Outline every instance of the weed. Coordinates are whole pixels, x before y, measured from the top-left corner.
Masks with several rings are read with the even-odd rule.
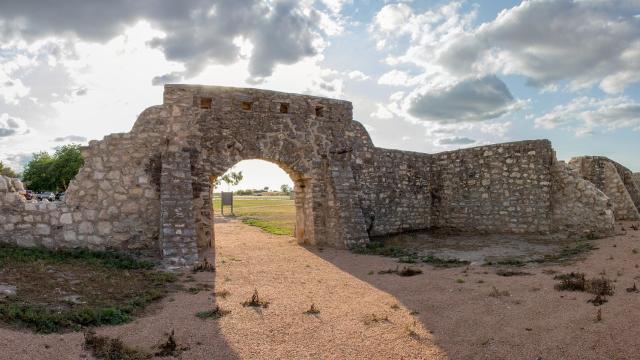
[[[597,295],[594,298],[590,299],[586,302],[591,303],[595,306],[599,306],[602,305],[608,301],[605,296]]]
[[[409,267],[404,267],[400,270],[399,267],[394,268],[396,269],[392,269],[382,270],[377,273],[382,274],[398,274],[396,275],[407,277],[416,275],[422,273],[422,270],[417,268]]]
[[[491,297],[499,298],[502,297],[507,297],[511,295],[509,291],[505,290],[501,291],[502,290],[499,290],[494,286],[488,296]]]
[[[320,313],[320,310],[312,303],[309,309],[304,312],[304,314],[311,315],[316,315]]]
[[[230,295],[230,293],[229,291],[225,289],[226,290],[221,290],[213,293],[217,297],[223,298],[224,299]]]
[[[117,360],[137,360],[148,359],[152,357],[152,355],[140,350],[130,348],[124,345],[120,339],[96,335],[95,330],[90,330],[84,333],[84,349],[90,352],[96,359]]]
[[[572,246],[566,246],[561,249],[559,253],[556,254],[546,255],[544,257],[533,260],[533,262],[539,263],[554,262],[560,262],[564,261],[569,260],[579,255],[587,252],[593,250],[598,249],[590,243],[585,241],[578,241]]]
[[[217,319],[221,318],[226,315],[227,315],[232,311],[228,310],[224,310],[218,305],[217,304],[215,308],[211,310],[203,311],[196,313],[195,316],[201,319]]]
[[[368,273],[368,275],[373,275],[374,273],[373,269],[372,271],[371,269]]]
[[[584,273],[576,273],[572,272],[568,274],[563,274],[554,276],[554,280],[560,280],[561,282],[555,285],[555,289],[559,291],[586,291],[586,279]]]
[[[387,315],[381,316],[373,313],[368,315],[367,315],[363,321],[365,325],[370,325],[376,323],[382,323],[380,322],[390,323],[390,320],[389,320]]]
[[[260,299],[257,289],[255,289],[253,294],[250,300],[242,302],[241,304],[245,307],[267,308],[270,302]]]
[[[595,322],[601,322],[602,320],[602,312],[600,308],[597,310]]]
[[[417,325],[415,320],[413,323],[409,324],[406,325],[405,330],[406,331],[408,336],[416,340],[420,338],[420,337],[416,329],[417,329]]]
[[[640,230],[640,225],[632,224],[631,227],[634,231],[636,231]]]
[[[433,255],[428,255],[421,258],[422,262],[427,263],[435,267],[447,268],[465,266],[470,264],[470,262],[465,260],[461,260],[453,258],[448,258],[446,259],[437,257]]]
[[[174,330],[172,330],[168,337],[166,341],[159,346],[159,351],[154,354],[155,356],[160,357],[176,357],[180,355],[184,351],[188,350],[188,347],[178,347],[177,342],[176,344]]]
[[[513,258],[509,259],[505,259],[497,261],[495,264],[505,266],[512,266],[517,267],[524,266],[525,264],[522,260],[518,259],[514,259]]]
[[[465,280],[460,278],[458,278],[457,280],[456,278],[456,283],[463,284],[461,283],[465,283]]]
[[[192,271],[193,273],[200,272],[215,272],[215,266],[213,263],[209,263],[207,259],[206,258],[201,262],[197,263],[193,266]]]
[[[632,293],[636,293],[640,292],[640,291],[637,287],[635,281],[633,285],[633,286],[629,288],[626,289],[627,292]]]
[[[400,306],[396,303],[395,303],[390,306],[391,308],[391,309],[395,310],[399,310],[400,308]]]
[[[639,252],[637,248],[633,248],[635,249],[632,249],[632,253],[634,254],[638,254],[638,252]]]
[[[506,277],[517,276],[532,275],[532,274],[527,272],[515,270],[499,269],[496,272],[497,275]]]

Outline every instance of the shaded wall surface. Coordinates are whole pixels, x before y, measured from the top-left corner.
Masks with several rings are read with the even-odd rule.
[[[247,159],[261,159],[275,163],[288,173],[294,183],[296,214],[296,239],[304,244],[350,247],[366,244],[372,237],[414,230],[441,228],[461,232],[544,234],[560,231],[575,234],[609,234],[613,227],[612,204],[602,192],[556,159],[550,143],[546,139],[493,145],[436,154],[426,154],[375,147],[363,126],[352,119],[352,104],[346,101],[262,90],[190,85],[166,85],[162,105],[152,106],[141,113],[130,133],[107,135],[103,140],[90,142],[83,150],[85,164],[68,189],[66,203],[45,205],[26,202],[7,186],[0,200],[2,219],[6,221],[2,240],[29,245],[130,249],[143,249],[154,251],[175,263],[190,263],[197,259],[198,246],[207,246],[214,240],[211,194],[212,182],[237,162]],[[18,226],[23,235],[10,237]]]
[[[640,220],[640,188],[634,178],[634,174],[627,168],[616,162],[605,157],[597,156],[583,156],[570,159],[569,164],[580,176],[594,184],[597,188],[604,192],[611,200],[613,204],[614,213],[617,220]]]

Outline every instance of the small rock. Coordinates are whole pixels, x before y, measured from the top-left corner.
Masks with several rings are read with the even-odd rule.
[[[0,298],[3,298],[11,296],[15,296],[17,291],[17,287],[13,285],[5,284],[0,284]]]

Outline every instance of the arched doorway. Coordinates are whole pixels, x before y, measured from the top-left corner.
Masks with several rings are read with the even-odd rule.
[[[213,207],[212,218],[214,225],[212,229],[211,246],[215,237],[215,225],[226,215],[249,224],[254,224],[270,229],[276,233],[295,237],[299,244],[311,244],[309,238],[305,237],[307,198],[305,180],[301,175],[274,162],[256,159],[239,161],[221,176],[211,176],[212,200]],[[221,191],[234,193],[234,214],[228,213],[231,209],[227,206],[225,214],[221,211],[220,196]],[[224,176],[234,174],[242,173],[242,179],[238,184],[225,183]],[[209,245],[204,243],[199,246]]]

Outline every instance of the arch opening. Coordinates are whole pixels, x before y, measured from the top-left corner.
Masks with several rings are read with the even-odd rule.
[[[298,243],[307,245],[314,244],[313,238],[308,230],[313,226],[313,218],[311,214],[311,203],[310,180],[282,162],[266,159],[244,159],[237,162],[225,171],[214,171],[209,177],[209,187],[211,191],[210,231],[211,235],[206,241],[199,242],[199,246],[213,246],[215,238],[215,224],[231,217],[247,224],[257,226],[270,233],[295,237]],[[230,206],[224,206],[224,214],[221,208],[221,195],[222,191],[233,193],[233,215]]]

